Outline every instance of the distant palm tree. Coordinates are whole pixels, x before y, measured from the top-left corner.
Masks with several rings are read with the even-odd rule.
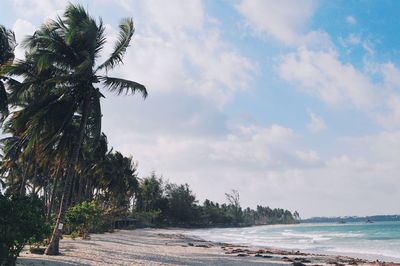
[[[103,177],[101,180],[101,188],[109,198],[109,199],[105,201],[109,203],[110,207],[115,206],[129,206],[130,200],[133,198],[134,194],[138,187],[138,182],[136,170],[136,165],[132,162],[132,158],[128,157],[124,157],[121,153],[117,152],[107,154],[106,159],[104,173]]]
[[[26,59],[18,62],[8,69],[8,74],[17,75],[24,77],[22,82],[12,87],[10,95],[15,99],[34,94],[35,98],[36,109],[32,110],[31,119],[26,127],[25,132],[35,135],[45,131],[47,142],[44,146],[54,145],[54,139],[58,138],[69,125],[76,124],[76,130],[72,142],[72,149],[68,155],[66,172],[63,193],[59,212],[50,243],[45,252],[49,255],[59,254],[59,241],[70,196],[71,185],[84,139],[90,140],[95,144],[101,136],[101,117],[100,98],[104,97],[99,88],[105,88],[119,95],[140,92],[143,97],[147,96],[146,88],[140,84],[129,80],[110,77],[106,74],[101,74],[120,64],[134,32],[133,22],[130,18],[121,20],[118,40],[109,58],[100,64],[96,64],[106,40],[102,22],[97,23],[95,19],[91,18],[82,6],[70,4],[66,9],[63,17],[45,24],[31,36],[26,39],[23,44],[27,50]],[[53,118],[57,118],[58,122],[54,122]],[[55,127],[52,122],[60,126]],[[40,124],[34,122],[43,121]],[[54,114],[55,109],[58,113]]]

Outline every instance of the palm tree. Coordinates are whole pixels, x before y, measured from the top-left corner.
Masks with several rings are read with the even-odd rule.
[[[106,201],[110,206],[108,207],[114,207],[118,206],[121,207],[125,206],[128,207],[134,195],[138,188],[139,183],[138,182],[136,170],[137,165],[133,162],[131,157],[124,157],[121,153],[117,152],[107,153],[104,172],[103,179],[102,177],[100,187],[103,192],[107,200]]]
[[[138,83],[124,79],[109,77],[107,71],[120,64],[134,32],[133,22],[131,18],[121,20],[119,36],[113,51],[107,60],[100,64],[95,64],[105,43],[104,28],[102,22],[91,18],[82,6],[70,4],[66,9],[63,18],[58,18],[45,24],[31,36],[26,39],[23,44],[27,51],[26,59],[18,62],[8,69],[7,73],[24,77],[22,82],[13,86],[11,94],[16,98],[22,97],[27,94],[35,94],[41,97],[41,107],[34,115],[27,125],[26,132],[38,134],[43,131],[43,125],[35,122],[41,120],[47,122],[46,135],[47,142],[42,146],[47,147],[57,139],[69,125],[76,123],[76,131],[72,143],[72,149],[68,155],[63,194],[57,219],[49,246],[46,250],[46,254],[55,255],[59,253],[58,246],[70,195],[71,185],[77,164],[82,144],[85,138],[91,139],[96,144],[101,134],[101,117],[100,98],[104,97],[99,88],[105,88],[119,95],[140,92],[143,97],[147,96],[146,88]],[[47,130],[54,121],[49,121],[51,109],[61,104],[66,108],[57,114],[60,123],[59,127],[52,126],[51,130]]]

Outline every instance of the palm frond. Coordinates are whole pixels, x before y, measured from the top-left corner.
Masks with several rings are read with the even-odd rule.
[[[96,47],[94,51],[95,51],[95,55],[98,56],[103,48],[104,45],[106,41],[106,37],[104,35],[105,27],[104,29],[103,21],[100,19],[98,28],[98,32],[96,38]]]
[[[121,22],[119,26],[120,30],[119,34],[118,39],[115,45],[114,50],[110,56],[104,63],[99,66],[97,70],[105,69],[106,71],[121,63],[124,55],[129,45],[134,32],[134,28],[133,21],[131,18],[126,18],[121,21]]]
[[[31,51],[35,51],[34,55],[35,54],[41,55],[46,54],[51,58],[58,59],[58,62],[62,62],[66,64],[73,65],[75,61],[79,60],[79,57],[70,46],[66,43],[62,32],[60,32],[60,27],[64,26],[57,21],[53,21],[53,23],[49,25],[46,24],[36,31],[32,36],[28,36],[23,40],[22,45],[26,48]],[[53,52],[57,50],[57,53]]]
[[[148,94],[145,86],[139,83],[132,81],[124,79],[104,76],[98,76],[99,80],[102,81],[106,88],[112,92],[116,92],[118,95],[123,94],[130,94],[130,93],[134,94],[138,92],[140,92],[144,98],[146,98]]]

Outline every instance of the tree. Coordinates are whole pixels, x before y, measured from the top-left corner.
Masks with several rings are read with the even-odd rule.
[[[137,195],[136,210],[141,211],[148,212],[160,210],[162,208],[163,196],[163,184],[162,179],[157,177],[153,172],[150,177],[143,179],[139,187]]]
[[[195,196],[189,188],[188,184],[183,185],[169,184],[166,187],[166,196],[168,200],[168,214],[171,219],[175,222],[184,223],[191,223],[195,219],[194,212],[194,206],[196,201]]]
[[[227,199],[233,209],[233,216],[235,220],[236,223],[241,222],[242,214],[242,212],[240,204],[240,196],[238,191],[233,189],[232,189],[231,193],[225,193]]]
[[[218,203],[215,203],[207,199],[206,199],[204,203],[203,204],[203,219],[204,219],[203,223],[208,225],[225,224],[230,224],[232,221],[232,217],[220,207]]]
[[[117,152],[106,154],[105,168],[103,168],[103,172],[102,177],[100,181],[100,189],[104,192],[104,196],[103,201],[109,204],[108,208],[124,207],[128,207],[134,195],[138,188],[138,183],[136,170],[136,166],[131,157],[124,157],[121,153]]]
[[[146,88],[137,82],[108,76],[107,71],[122,63],[123,56],[128,48],[134,32],[133,22],[131,18],[121,20],[119,36],[113,51],[107,60],[100,64],[96,64],[96,60],[99,56],[105,43],[104,27],[101,21],[98,23],[95,19],[91,18],[82,6],[70,4],[66,9],[62,18],[58,18],[45,24],[31,36],[26,39],[23,44],[27,51],[26,59],[16,63],[7,70],[8,74],[21,76],[24,78],[22,82],[13,86],[11,94],[16,99],[30,95],[36,95],[35,108],[31,107],[31,118],[24,131],[24,135],[32,134],[36,136],[42,132],[46,132],[46,143],[42,143],[44,148],[48,148],[55,144],[54,140],[63,135],[65,131],[72,126],[75,133],[72,140],[72,146],[66,157],[67,164],[62,197],[59,212],[50,243],[45,252],[49,255],[55,255],[59,253],[59,240],[70,196],[72,181],[75,174],[82,145],[85,139],[90,139],[95,146],[101,134],[101,116],[100,98],[104,97],[99,87],[103,87],[119,95],[140,92],[145,98],[147,94]],[[51,113],[63,105],[63,110],[58,110],[57,117]],[[52,125],[58,121],[63,121],[57,126]],[[48,123],[37,123],[42,120]],[[106,74],[102,74],[105,70]]]
[[[293,217],[296,221],[300,221],[301,220],[300,215],[296,210],[293,214]]]

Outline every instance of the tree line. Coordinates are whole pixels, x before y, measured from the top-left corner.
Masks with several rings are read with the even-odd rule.
[[[298,222],[299,217],[297,212],[293,213],[287,210],[281,209],[272,209],[268,207],[259,206],[255,209],[247,208],[243,209],[240,204],[240,196],[238,190],[233,190],[229,193],[226,193],[226,203],[221,204],[207,199],[200,205],[195,195],[190,188],[188,184],[179,185],[167,182],[153,174],[151,176],[143,179],[140,182],[134,204],[134,210],[131,217],[137,218],[139,223],[180,226],[197,226],[201,227],[214,226],[244,226],[274,224],[289,224]],[[145,214],[152,214],[150,217]]]
[[[241,209],[238,192],[227,193],[228,204],[220,204],[207,200],[200,206],[188,185],[179,185],[166,182],[154,175],[142,179],[138,178],[137,165],[133,159],[109,147],[106,134],[102,131],[101,122],[102,118],[101,101],[105,98],[104,91],[114,92],[118,95],[139,94],[146,99],[148,93],[145,86],[134,81],[108,76],[109,71],[123,63],[123,58],[134,34],[134,27],[132,18],[121,19],[119,33],[112,52],[104,61],[100,62],[106,40],[102,20],[91,17],[82,6],[69,4],[61,17],[46,22],[20,44],[16,43],[14,33],[0,25],[0,124],[2,136],[0,143],[0,208],[3,212],[0,218],[0,260],[5,258],[6,243],[10,243],[15,253],[34,236],[36,240],[47,238],[45,254],[54,255],[59,254],[59,241],[62,233],[75,230],[77,225],[89,216],[100,218],[106,231],[117,221],[130,218],[135,224],[171,225],[228,225],[283,223],[296,223],[296,216],[285,210],[258,206],[256,210]],[[51,231],[41,226],[32,227],[22,226],[23,213],[35,219],[30,224],[51,225]],[[25,49],[24,59],[14,59],[14,51],[17,44]],[[78,230],[94,230],[89,225]],[[13,233],[19,230],[23,232],[18,237]],[[15,238],[22,239],[15,245]]]

